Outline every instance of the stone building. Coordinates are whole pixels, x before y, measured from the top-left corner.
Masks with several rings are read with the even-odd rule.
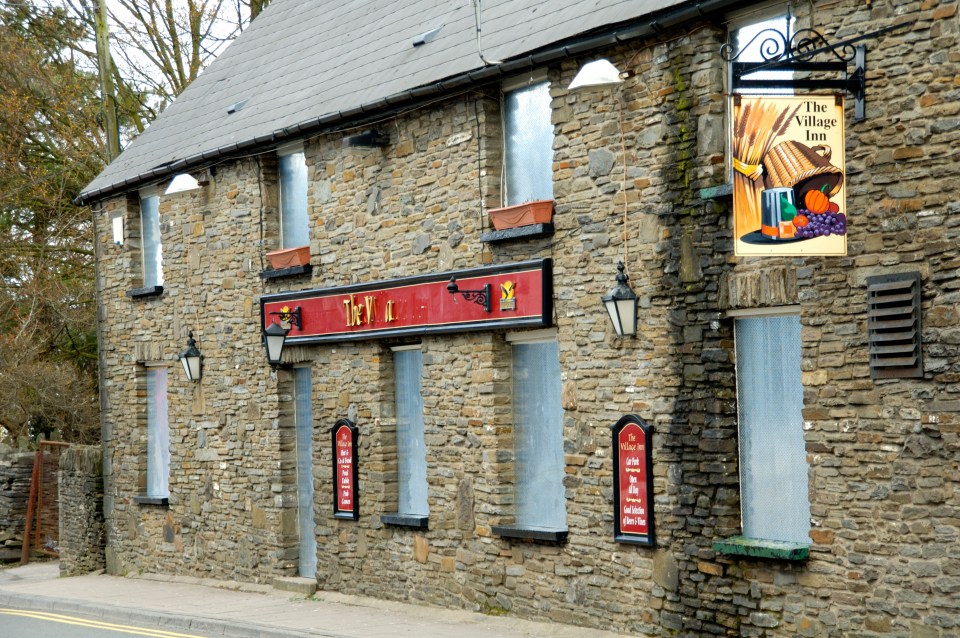
[[[310,2],[278,0],[79,197],[93,206],[97,237],[108,569],[265,582],[299,574],[323,589],[613,629],[648,636],[955,636],[960,634],[960,361],[960,158],[960,21],[955,0],[813,0],[809,3],[673,2]],[[764,26],[793,33],[811,27],[834,43],[867,35],[863,118],[849,92],[842,110],[844,165],[843,189],[841,254],[740,255],[729,184],[757,167],[731,157],[735,79],[720,46],[744,50]],[[620,260],[636,297],[637,335],[618,337],[601,300],[614,286]],[[552,201],[553,219],[496,231],[488,212],[530,201]],[[611,428],[627,414],[642,420],[648,459],[615,442]],[[603,59],[617,67],[608,85],[569,89],[585,64]],[[191,334],[203,358],[200,380],[189,380],[176,360]],[[268,363],[264,332],[286,338],[279,366]],[[631,468],[646,482],[630,518],[626,513]],[[199,181],[196,189],[172,193],[171,179],[186,172]],[[891,308],[903,319],[893,339],[881,324]],[[814,77],[808,69],[780,70],[770,77]]]

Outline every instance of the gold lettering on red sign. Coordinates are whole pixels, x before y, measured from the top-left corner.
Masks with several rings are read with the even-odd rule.
[[[397,320],[396,305],[394,301],[390,300],[391,301],[387,301],[385,312],[385,322],[392,322]]]
[[[352,306],[352,297],[343,301],[343,305],[345,306],[346,316],[346,327],[352,327],[353,325],[352,321],[353,317]]]
[[[358,326],[362,325],[363,321],[363,311],[364,309],[362,305],[358,305],[354,303],[351,297],[351,302],[353,303],[352,312],[353,325]]]
[[[354,295],[351,295],[350,298],[343,301],[346,313],[346,323],[347,327],[354,327],[363,325],[364,311],[369,312],[370,304],[368,296],[367,306],[362,305],[358,305]],[[368,320],[370,316],[368,313]]]
[[[366,296],[364,300],[366,322],[370,324],[374,323],[375,319],[376,301],[376,297],[372,296]]]

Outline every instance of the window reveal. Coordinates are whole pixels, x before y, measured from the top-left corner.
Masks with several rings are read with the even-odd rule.
[[[531,342],[515,342],[512,347],[515,473],[515,527],[526,529],[566,530],[565,495],[564,487],[563,412],[561,405],[561,380],[558,344],[556,340]]]
[[[299,576],[311,578],[316,577],[317,557],[317,548],[315,530],[314,500],[313,442],[312,391],[312,375],[310,367],[299,367],[294,369],[294,411],[296,435],[297,483],[299,543],[298,548]]]
[[[143,287],[160,286],[164,283],[162,264],[162,243],[159,216],[159,198],[156,192],[142,191],[140,195],[140,222],[142,241],[141,251],[143,282]]]
[[[162,367],[146,369],[147,431],[147,467],[146,496],[153,498],[169,498],[169,466],[170,462],[167,381],[167,369]]]
[[[397,457],[398,469],[398,514],[424,517],[429,515],[426,456],[424,432],[424,414],[422,392],[422,351],[418,349],[394,349]]]
[[[286,153],[281,153],[278,158],[281,234],[281,248],[285,249],[302,246],[309,244],[309,227],[307,209],[307,170],[304,153],[301,149]]]
[[[553,176],[552,171],[554,131],[551,119],[551,101],[548,82],[544,81],[505,92],[504,96],[505,202],[507,206],[533,201],[553,199]]]
[[[808,469],[803,432],[802,407],[800,319],[798,315],[737,318],[735,323],[737,394],[738,402],[742,521],[743,535],[752,538],[803,543],[809,543],[810,511],[808,488]]]

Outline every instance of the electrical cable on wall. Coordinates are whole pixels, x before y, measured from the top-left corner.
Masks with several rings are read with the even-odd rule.
[[[255,157],[257,165],[257,174],[259,201],[259,237],[258,254],[261,272],[265,271],[264,256],[264,243],[265,239],[264,232],[264,214],[263,195],[261,154],[256,154]],[[264,285],[263,280],[261,280],[261,288],[263,291]]]

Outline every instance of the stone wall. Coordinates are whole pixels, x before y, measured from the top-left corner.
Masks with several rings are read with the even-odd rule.
[[[0,451],[0,560],[19,560],[22,544],[34,457],[33,453],[18,452],[3,447]]]
[[[481,207],[498,203],[501,141],[498,87],[466,93],[389,120],[390,145],[384,149],[344,149],[340,132],[306,139],[313,272],[293,278],[262,281],[263,251],[276,245],[275,163],[267,155],[225,162],[203,190],[160,198],[165,280],[163,296],[132,300],[124,292],[137,286],[137,247],[111,245],[109,215],[131,209],[125,197],[108,200],[98,213],[107,418],[115,425],[107,488],[115,507],[107,525],[114,571],[136,570],[260,581],[297,572],[297,520],[291,374],[268,369],[259,340],[259,294],[335,286],[543,257],[554,259],[555,316],[563,380],[568,542],[561,544],[508,540],[492,534],[492,526],[508,522],[512,512],[510,351],[502,331],[421,338],[430,510],[428,530],[385,527],[379,517],[395,508],[391,341],[292,347],[284,361],[312,367],[319,585],[327,589],[603,627],[654,636],[951,636],[958,632],[958,427],[959,163],[954,152],[960,137],[956,2],[864,3],[840,0],[795,7],[800,22],[841,38],[903,21],[903,31],[869,41],[867,120],[847,119],[848,257],[734,258],[728,201],[700,201],[699,189],[726,183],[724,70],[716,51],[727,36],[721,23],[709,20],[598,53],[636,74],[618,90],[575,95],[565,91],[582,59],[549,67],[554,125],[555,235],[494,245],[479,241],[489,226]],[[813,523],[809,561],[796,564],[717,555],[712,543],[741,532],[732,309],[799,305],[802,322],[804,417]],[[920,270],[923,283],[924,378],[871,381],[866,346],[866,276]],[[611,423],[632,412],[655,426],[653,458],[657,546],[651,549],[613,542]],[[145,434],[142,369],[153,362],[169,364],[171,470],[169,507],[135,503],[144,472]],[[329,427],[344,416],[360,426],[360,521],[333,519]],[[599,303],[624,255],[641,310],[637,339],[617,339]],[[205,357],[203,380],[189,384],[173,360],[192,328]]]
[[[60,518],[60,576],[73,576],[105,569],[105,532],[103,503],[102,449],[98,446],[73,446],[60,454],[59,471],[59,490],[62,507]]]

